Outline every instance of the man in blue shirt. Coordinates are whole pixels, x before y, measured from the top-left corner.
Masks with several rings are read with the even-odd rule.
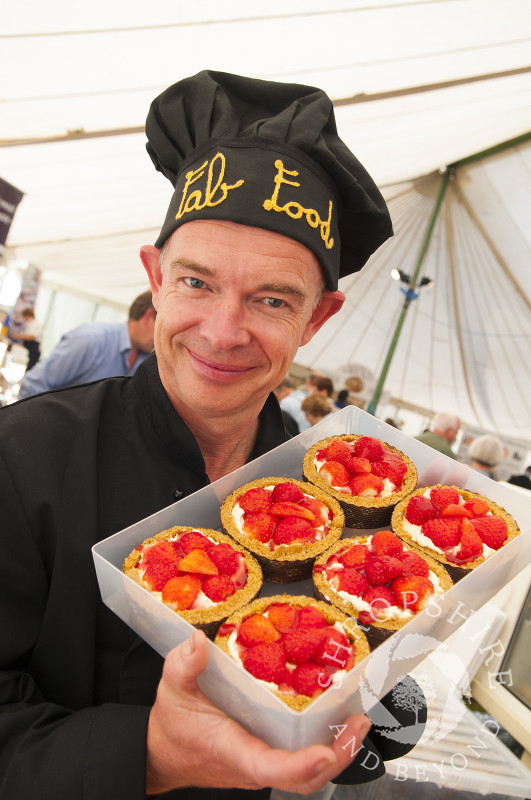
[[[49,357],[28,370],[21,384],[19,397],[22,398],[53,389],[80,384],[108,377],[133,375],[140,364],[153,349],[154,341],[155,310],[152,304],[152,295],[150,289],[137,297],[130,306],[127,322],[118,323],[87,323],[67,332],[61,339]]]

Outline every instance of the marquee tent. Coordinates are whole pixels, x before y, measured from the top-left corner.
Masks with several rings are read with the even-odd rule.
[[[531,380],[527,358],[531,329],[530,301],[531,115],[531,6],[527,0],[350,0],[331,0],[326,5],[315,0],[271,0],[267,5],[215,0],[154,0],[150,3],[96,0],[81,7],[59,0],[24,0],[4,10],[0,32],[2,60],[0,103],[0,177],[25,192],[7,239],[3,265],[29,263],[42,270],[42,287],[123,313],[130,301],[147,285],[138,257],[138,246],[155,239],[166,209],[172,187],[153,167],[145,151],[143,125],[150,101],[170,83],[205,68],[320,86],[333,98],[340,134],[380,185],[390,205],[395,233],[360,274],[341,282],[348,299],[344,310],[296,357],[299,364],[342,377],[361,368],[371,388],[385,367],[408,285],[389,279],[393,266],[411,277],[420,262],[418,278],[431,277],[434,283],[416,288],[387,371],[382,395],[424,410],[454,410],[471,424],[531,442]],[[421,256],[430,224],[434,228],[425,254]],[[48,318],[49,328],[59,330],[62,322]],[[466,161],[467,157],[488,151],[481,159]]]

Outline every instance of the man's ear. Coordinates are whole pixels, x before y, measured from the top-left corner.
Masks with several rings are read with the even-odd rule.
[[[341,310],[346,298],[343,292],[339,291],[331,292],[326,289],[321,298],[305,328],[301,338],[300,347],[309,342],[326,321]]]
[[[152,245],[145,245],[140,248],[140,257],[147,274],[152,292],[153,304],[157,310],[162,281],[162,273],[160,265],[160,250]]]

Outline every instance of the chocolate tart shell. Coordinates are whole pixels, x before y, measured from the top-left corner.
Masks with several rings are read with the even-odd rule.
[[[175,611],[178,615],[197,628],[203,630],[208,637],[213,639],[220,625],[234,612],[256,598],[261,591],[263,580],[262,572],[259,564],[253,556],[231,538],[215,530],[195,527],[175,526],[144,540],[139,546],[146,545],[173,538],[177,535],[195,531],[203,534],[217,543],[226,543],[244,555],[247,572],[247,580],[245,585],[224,601],[207,608]],[[141,556],[140,552],[136,548],[125,559],[122,571],[151,594],[155,595],[142,581],[136,568]]]
[[[250,482],[233,491],[224,501],[221,508],[221,521],[224,532],[252,553],[261,566],[265,580],[275,583],[287,583],[301,581],[310,577],[315,558],[325,551],[341,537],[344,527],[344,515],[340,504],[319,488],[294,479],[283,477],[267,477]],[[277,546],[272,550],[269,546],[239,531],[233,520],[232,509],[238,499],[250,489],[270,486],[286,482],[295,483],[305,494],[316,498],[328,506],[333,512],[332,523],[328,534],[322,539],[312,542],[304,542]]]
[[[346,636],[353,644],[355,648],[355,666],[370,653],[369,643],[364,633],[355,622],[338,609],[331,605],[303,595],[295,595],[282,594],[273,596],[260,598],[234,613],[227,621],[227,625],[239,625],[250,615],[264,613],[270,605],[281,603],[288,603],[297,607],[312,606],[323,612],[329,624],[340,623]],[[302,711],[316,699],[320,694],[310,698],[304,695],[289,695],[276,691],[270,690],[294,711]],[[228,644],[229,635],[223,636],[218,633],[214,642],[227,654],[232,658]]]
[[[519,534],[520,530],[514,518],[502,507],[483,495],[455,486],[445,486],[438,484],[428,487],[423,487],[415,491],[397,505],[393,513],[391,525],[394,532],[407,544],[418,551],[424,556],[428,555],[443,565],[455,582],[466,576],[472,570],[486,561],[485,557],[481,556],[470,562],[457,565],[446,558],[445,554],[417,543],[403,527],[404,516],[408,501],[414,496],[424,494],[428,489],[441,488],[454,488],[466,501],[474,499],[481,499],[489,505],[491,512],[505,521],[507,525],[507,539],[503,546]]]
[[[313,584],[315,597],[336,607],[349,616],[358,619],[359,610],[353,604],[341,596],[329,583],[322,572],[313,571]],[[357,621],[365,632],[371,647],[375,647],[412,619],[401,619],[396,617],[385,620],[377,621],[367,625]],[[370,537],[370,535],[342,539],[316,560],[315,565],[324,565],[332,555],[353,545],[365,544]],[[422,555],[429,567],[437,576],[444,592],[452,587],[453,581],[447,570],[438,562],[423,552]],[[419,553],[418,549],[411,547],[403,542],[403,550]]]
[[[318,487],[338,501],[343,509],[345,516],[345,524],[347,528],[371,529],[382,528],[390,525],[393,510],[397,503],[412,492],[415,488],[417,483],[417,470],[412,460],[401,451],[382,440],[382,444],[392,452],[398,454],[407,466],[407,471],[401,489],[385,497],[363,497],[345,494],[338,489],[334,489],[327,481],[320,476],[313,462],[318,451],[324,448],[336,439],[348,442],[358,441],[363,435],[341,434],[321,440],[315,444],[306,452],[303,462],[303,475],[306,480]]]

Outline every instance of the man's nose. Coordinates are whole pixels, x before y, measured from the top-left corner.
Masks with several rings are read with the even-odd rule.
[[[246,346],[250,341],[251,337],[248,327],[248,322],[245,307],[237,298],[229,297],[220,297],[212,304],[208,314],[203,321],[201,328],[202,334],[207,338],[214,349],[221,350],[227,350],[237,346]]]

